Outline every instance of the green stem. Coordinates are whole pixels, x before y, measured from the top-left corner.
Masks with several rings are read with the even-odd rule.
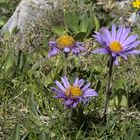
[[[105,117],[107,114],[109,101],[111,93],[111,88],[110,88],[112,76],[112,72],[114,59],[111,55],[110,57],[109,66],[109,70],[107,82],[106,86],[105,97],[105,109],[104,113]]]
[[[67,70],[68,58],[68,54],[66,53],[64,53],[64,69],[63,70],[64,76],[67,76]]]
[[[17,67],[21,66],[20,65],[21,60],[22,50],[19,50],[18,55]]]
[[[77,74],[78,78],[80,75],[80,71],[81,61],[79,55],[77,55],[78,59],[78,76]]]

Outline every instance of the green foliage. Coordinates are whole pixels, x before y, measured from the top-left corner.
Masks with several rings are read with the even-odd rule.
[[[131,98],[131,94],[135,92],[133,82],[137,85],[136,91],[140,89],[138,85],[138,77],[134,80],[134,75],[127,75],[123,74],[127,72],[129,68],[134,74],[139,73],[138,65],[139,58],[135,59],[130,59],[128,63],[134,62],[130,65],[124,64],[123,61],[120,67],[114,67],[114,74],[113,80],[115,81],[112,87],[113,89],[110,106],[110,111],[112,112],[108,118],[108,122],[106,125],[102,116],[102,108],[104,97],[104,93],[106,81],[104,77],[106,76],[107,69],[105,64],[107,57],[98,55],[96,56],[80,57],[80,69],[78,68],[77,57],[69,57],[68,66],[69,77],[72,81],[77,75],[81,78],[85,78],[93,84],[90,85],[100,93],[98,99],[93,99],[83,108],[80,107],[75,110],[64,110],[63,106],[60,101],[53,98],[53,94],[49,88],[54,85],[54,80],[59,79],[63,71],[63,56],[57,56],[57,57],[48,59],[47,55],[48,51],[43,43],[39,48],[32,48],[32,51],[26,50],[20,50],[16,53],[13,45],[8,43],[2,45],[1,51],[0,70],[0,89],[1,107],[0,111],[2,115],[0,124],[3,128],[2,135],[8,139],[13,132],[13,138],[29,139],[93,139],[128,139],[139,138],[139,116],[136,108],[129,109],[120,110],[121,107],[132,106],[136,104],[135,97]],[[7,115],[15,118],[11,120],[5,119]],[[6,126],[12,126],[16,125],[15,128]],[[5,133],[6,129],[9,132]],[[134,70],[131,69],[135,66]]]
[[[64,13],[64,27],[60,26],[53,26],[52,28],[52,32],[53,32],[59,36],[68,33],[74,36],[76,40],[77,39],[83,39],[89,36],[94,29],[97,31],[99,28],[99,24],[98,20],[94,14],[90,14],[88,17],[87,14],[81,15],[80,17],[80,14],[78,12],[74,11],[67,11],[65,12]]]
[[[0,0],[0,27],[4,25],[15,9],[17,5],[20,1],[21,0],[5,0],[7,1],[3,0]]]
[[[64,20],[61,24],[52,25],[51,31],[43,27],[43,34],[41,40],[41,45],[38,46],[36,42],[34,47],[30,48],[29,46],[32,46],[35,33],[31,33],[26,39],[29,42],[24,44],[24,48],[16,48],[16,38],[11,38],[10,33],[5,33],[3,42],[1,42],[0,51],[0,138],[4,139],[23,140],[66,140],[64,139],[73,140],[100,140],[104,139],[119,140],[135,140],[140,139],[140,117],[139,113],[140,85],[140,75],[139,71],[140,61],[140,57],[130,59],[126,62],[120,60],[120,66],[114,66],[113,73],[112,91],[111,98],[109,105],[109,113],[107,117],[107,123],[104,119],[103,115],[104,93],[106,86],[106,82],[108,57],[99,55],[89,55],[77,57],[71,56],[68,59],[68,72],[70,81],[73,81],[77,76],[91,82],[91,87],[95,89],[99,94],[98,98],[91,99],[84,107],[81,103],[76,109],[71,110],[64,108],[62,101],[53,98],[54,94],[51,90],[55,80],[59,80],[63,72],[64,63],[62,54],[53,58],[48,58],[48,37],[53,36],[53,37],[60,36],[67,33],[75,37],[75,39],[84,40],[89,50],[93,49],[98,45],[91,42],[91,34],[101,26],[106,23],[108,26],[111,22],[110,18],[106,21],[99,18],[101,13],[98,14],[96,11],[98,7],[89,10],[93,5],[94,1],[78,0],[71,3],[73,5],[78,4],[75,6],[62,12],[62,16]],[[83,13],[76,7],[80,3],[81,9],[85,8],[86,9]],[[95,12],[91,11],[94,9]]]
[[[20,140],[20,124],[18,122],[15,127],[14,135],[13,136],[13,140]]]

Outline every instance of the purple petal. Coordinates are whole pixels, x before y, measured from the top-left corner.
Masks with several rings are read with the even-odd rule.
[[[57,98],[65,99],[67,97],[62,96],[58,94],[58,95],[52,97]]]
[[[62,81],[62,78],[64,82],[62,82],[66,84],[64,85],[67,89],[70,85],[69,82],[66,76],[65,76],[61,78]]]
[[[81,96],[75,98],[79,101],[79,102],[83,100],[83,97]]]
[[[57,47],[57,43],[54,41],[50,41],[49,44],[50,47]]]
[[[129,49],[136,48],[140,43],[140,41],[137,41],[123,48],[125,49]],[[125,50],[124,49],[124,51],[125,51]]]
[[[124,28],[123,27],[122,32],[118,41],[121,42],[121,40],[125,35],[127,30],[128,29]]]
[[[72,51],[74,54],[78,54],[80,52],[78,48],[74,47],[73,46]]]
[[[120,26],[117,32],[116,39],[117,40],[119,41],[121,35],[123,30],[122,26]]]
[[[101,45],[103,41],[102,42],[101,34],[99,32],[95,32],[95,33],[96,34],[91,36],[93,37],[97,40],[95,41],[98,41]]]
[[[57,95],[57,96],[54,97],[56,98],[66,98],[66,95],[61,91],[56,88],[52,87],[52,91],[58,94]]]
[[[59,81],[55,81],[55,83],[64,93],[65,91],[65,89]]]
[[[116,65],[120,64],[118,62],[118,56],[116,56],[114,61],[115,65]]]
[[[140,50],[130,50],[129,52],[125,53],[126,55],[129,54],[140,54]]]
[[[113,52],[111,53],[112,57],[116,58],[117,54]]]
[[[107,48],[100,48],[102,49],[97,49],[92,51],[91,53],[96,53],[105,54],[109,54],[109,50],[108,52]]]
[[[73,85],[74,86],[78,85],[79,78],[76,78]]]
[[[52,48],[51,49],[48,53],[48,57],[50,57],[54,56],[59,53],[59,49],[58,49],[54,47]]]
[[[58,93],[58,92],[64,95],[65,95],[64,92],[54,87],[51,87],[52,91]]]
[[[75,43],[76,47],[83,47],[84,46],[82,42],[77,42]]]
[[[128,37],[122,44],[123,47],[128,45],[129,44],[134,42],[138,37],[137,35],[132,35]]]
[[[81,87],[84,83],[86,81],[82,79],[78,81],[78,87],[81,88]]]
[[[126,60],[127,60],[127,56],[124,54],[119,53],[119,55],[125,59]]]
[[[66,47],[65,49],[64,47],[64,52],[67,53],[71,52],[70,51],[70,48]]]
[[[73,99],[68,99],[66,100],[65,100],[64,104],[68,106],[69,106],[73,103]]]
[[[107,40],[108,40],[109,43],[113,40],[109,31],[107,28],[103,28],[104,35],[105,35]]]
[[[73,108],[74,108],[78,105],[79,101],[74,101],[72,107]]]
[[[123,43],[125,39],[126,39],[130,32],[130,28],[128,28],[124,30],[122,35],[120,39],[120,42]],[[124,33],[124,31],[125,31],[125,32]]]
[[[116,65],[118,65],[118,54],[116,53],[111,53],[111,54],[114,59],[115,66]]]
[[[112,36],[113,42],[115,40],[116,36],[116,29],[115,24],[112,24]]]
[[[88,50],[84,47],[79,47],[79,50],[82,51]]]
[[[89,87],[91,83],[87,83],[81,90],[84,92],[88,87],[89,89]]]
[[[101,45],[105,46],[109,46],[108,45],[110,42],[107,40],[106,35],[104,32],[104,28],[101,28],[100,32],[95,32],[95,34],[97,34],[92,36],[95,37],[96,41],[98,41]]]
[[[75,44],[75,48],[76,46],[79,50],[80,51],[85,51],[87,49],[83,46],[85,45],[81,42],[76,42]]]
[[[83,94],[83,97],[87,98],[86,97],[98,96],[97,92],[92,89],[88,88]]]
[[[89,98],[83,98],[83,100],[82,100],[85,105],[88,101],[89,99]]]

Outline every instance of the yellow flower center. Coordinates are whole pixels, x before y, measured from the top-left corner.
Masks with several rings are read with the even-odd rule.
[[[59,48],[72,47],[73,47],[74,42],[75,42],[73,38],[73,37],[66,35],[59,37],[56,41],[58,45]]]
[[[120,43],[116,41],[115,41],[111,43],[109,47],[110,47],[111,51],[118,53],[119,52],[122,50],[122,47]]]
[[[67,88],[66,91],[66,95],[69,97],[74,97],[72,98],[77,97],[83,94],[82,93],[82,92],[78,86],[71,86]]]

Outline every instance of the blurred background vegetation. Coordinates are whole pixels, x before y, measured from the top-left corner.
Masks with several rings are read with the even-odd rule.
[[[56,38],[63,34],[68,33],[73,36],[77,40],[83,41],[89,51],[99,46],[96,42],[92,40],[91,36],[95,30],[98,31],[103,26],[110,26],[114,22],[119,25],[120,17],[120,11],[118,11],[114,12],[114,5],[113,1],[109,0],[104,3],[103,1],[87,0],[70,0],[68,1],[63,1],[64,5],[55,9],[57,12],[50,14],[51,24],[47,26],[43,23],[33,32],[27,34],[25,43],[23,47],[17,50],[17,38],[6,33],[0,43],[0,139],[5,140],[49,140],[102,140],[107,139],[116,140],[136,140],[140,139],[140,74],[139,70],[140,64],[140,57],[133,56],[126,62],[120,59],[120,66],[114,66],[113,74],[112,94],[109,107],[110,113],[109,112],[107,123],[105,123],[102,117],[103,113],[104,91],[106,82],[108,57],[100,55],[92,55],[84,54],[78,58],[71,56],[69,57],[68,68],[69,77],[71,81],[77,76],[91,82],[91,87],[97,90],[99,94],[98,98],[91,100],[83,109],[82,105],[71,112],[71,110],[65,110],[61,102],[53,98],[53,94],[49,88],[54,85],[54,81],[59,80],[63,72],[63,56],[57,56],[53,58],[48,58],[48,41]],[[20,1],[18,0],[0,0],[0,26],[2,27],[10,17]],[[131,9],[124,9],[127,16],[122,17],[121,22],[128,27],[127,17],[129,17]],[[136,32],[140,35],[137,30],[139,28],[136,26],[132,28],[132,32]]]
[[[0,27],[2,27],[7,21],[11,16],[13,13],[17,5],[19,4],[20,0],[0,0]]]

